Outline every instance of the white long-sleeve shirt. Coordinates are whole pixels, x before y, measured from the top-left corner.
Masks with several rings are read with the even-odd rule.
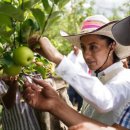
[[[99,80],[97,77],[91,76],[79,68],[78,68],[70,61],[65,57],[64,57],[60,64],[57,66],[56,70],[59,75],[70,84],[71,84],[78,93],[89,103],[93,106],[96,110],[97,111],[101,113],[107,113],[113,111],[114,111],[116,117],[112,117],[114,122],[115,120],[116,122],[117,117],[120,116],[120,113],[126,103],[126,102],[130,100],[130,70],[128,69],[123,68],[123,66],[121,62],[118,62],[109,67],[105,70],[99,74]],[[121,109],[118,111],[119,107]]]
[[[75,65],[75,66],[80,67],[87,73],[89,73],[89,69],[86,63],[85,62],[85,61],[83,57],[82,52],[80,49],[77,55],[76,55],[73,50],[68,54],[67,58],[72,61]]]

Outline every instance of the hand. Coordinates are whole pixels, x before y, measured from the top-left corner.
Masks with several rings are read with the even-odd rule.
[[[126,128],[119,126],[121,125],[115,124],[113,126],[109,126],[102,124],[98,125],[100,124],[94,122],[91,120],[88,121],[90,122],[85,122],[69,127],[69,129],[67,130],[127,130]]]
[[[101,130],[101,126],[100,128],[96,127],[90,127],[89,128],[88,123],[84,123],[86,122],[82,123],[81,123],[77,125],[72,126],[71,128],[70,126],[68,130]],[[112,129],[107,129],[110,130]],[[104,128],[104,130],[105,130],[105,129]]]
[[[16,75],[15,77],[9,76],[11,77],[5,76],[7,77],[2,77],[1,80],[3,80],[9,87],[13,88],[17,88],[18,86],[17,80],[18,78]]]
[[[69,128],[68,130],[86,130],[85,123],[81,123],[81,124],[76,125]]]
[[[28,41],[29,47],[34,51],[40,54],[52,62],[53,62],[58,65],[61,61],[63,59],[63,55],[59,52],[58,51],[51,43],[47,37],[42,37],[35,35],[31,37],[28,39]],[[36,44],[39,44],[40,48],[36,48]]]
[[[57,93],[52,87],[52,86],[45,81],[43,80],[33,79],[33,82],[35,83],[29,83],[27,80],[24,85],[25,90],[24,91],[23,96],[26,102],[33,107],[40,110],[45,111],[50,111],[48,112],[52,111],[53,108],[55,108],[55,104],[59,99],[60,101],[60,99]]]

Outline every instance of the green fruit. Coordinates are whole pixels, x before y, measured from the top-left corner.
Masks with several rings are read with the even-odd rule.
[[[16,64],[21,66],[25,66],[31,64],[33,60],[34,56],[34,55],[31,49],[27,47],[23,46],[20,47],[14,50],[13,55],[13,60],[15,63]]]
[[[21,70],[21,66],[18,66],[14,64],[11,64],[11,65],[4,67],[4,68],[3,72],[9,76],[15,76],[19,74]]]

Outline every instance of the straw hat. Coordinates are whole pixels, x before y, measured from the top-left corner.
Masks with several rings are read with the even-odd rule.
[[[130,16],[129,16],[125,18],[116,23],[112,28],[112,31],[113,35],[117,41],[123,45],[128,46],[130,46]]]
[[[101,15],[93,15],[95,16],[91,16],[86,19],[85,20],[82,25],[81,29],[81,33],[73,35],[61,35],[63,36],[67,39],[73,44],[79,47],[80,47],[80,37],[84,35],[93,34],[102,35],[112,38],[116,43],[117,44],[115,50],[116,55],[121,59],[125,58],[129,56],[130,56],[130,46],[123,46],[117,42],[113,35],[111,30],[113,26],[117,21],[109,22],[109,20],[103,16]]]

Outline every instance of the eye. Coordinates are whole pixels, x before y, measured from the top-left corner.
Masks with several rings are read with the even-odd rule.
[[[98,50],[98,46],[94,44],[92,45],[90,45],[89,50],[92,51],[97,51]]]
[[[82,44],[81,42],[80,47],[81,45],[81,50],[84,51],[85,49],[85,48]]]

